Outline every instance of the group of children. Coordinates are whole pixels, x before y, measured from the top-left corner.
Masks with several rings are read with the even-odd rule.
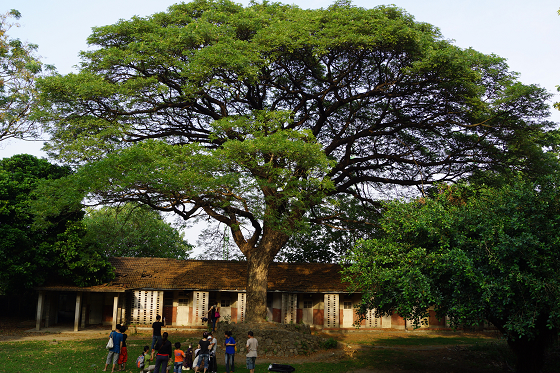
[[[191,344],[186,351],[181,350],[181,343],[177,341],[174,345],[175,349],[173,353],[174,359],[174,373],[182,373],[183,367],[187,368],[184,370],[189,370],[193,368],[193,350]],[[137,358],[137,367],[141,369],[145,368],[146,361],[150,360],[150,347],[146,345],[143,349],[143,353]],[[167,368],[165,363],[165,367],[161,367],[161,372],[166,371]]]
[[[152,346],[144,346],[142,354],[136,359],[136,367],[144,370],[146,366],[147,361],[153,361],[156,350],[154,373],[166,372],[168,363],[173,362],[174,373],[182,373],[183,370],[189,370],[194,369],[194,373],[198,373],[200,367],[203,367],[205,373],[212,373],[217,372],[216,352],[217,348],[217,339],[212,336],[212,332],[204,332],[203,337],[198,343],[197,349],[193,351],[192,345],[189,344],[188,348],[184,352],[181,348],[181,343],[177,341],[174,345],[175,348],[172,353],[171,342],[168,341],[168,332],[161,333],[161,326],[166,325],[160,322],[161,318],[158,314],[155,322],[152,327],[154,331],[152,342]],[[112,373],[116,370],[121,371],[125,370],[128,357],[126,344],[127,336],[126,332],[127,328],[118,324],[115,330],[111,332],[110,337],[113,342],[113,346],[109,350],[104,371],[107,370],[108,365],[112,363]],[[226,373],[234,372],[234,358],[236,342],[232,337],[232,332],[225,332],[225,353]]]
[[[199,368],[203,367],[204,373],[211,372],[217,372],[216,352],[217,346],[217,339],[213,337],[211,332],[204,332],[203,337],[199,342],[196,350],[194,352],[191,344],[184,352],[181,348],[181,343],[177,341],[174,345],[175,349],[172,354],[173,358],[174,373],[180,373],[184,370],[189,370],[194,368],[194,372],[197,373]],[[168,334],[164,332],[162,342],[156,343],[155,348],[157,351],[154,373],[165,372],[168,364],[171,362],[171,355],[165,347],[165,343],[171,343],[167,341]],[[224,344],[226,348],[226,369],[227,373],[234,371],[233,362],[233,356],[236,342],[232,337],[232,332],[226,332],[226,340]],[[154,350],[152,349],[150,357],[150,346],[144,346],[144,350],[137,360],[137,368],[144,369],[147,360],[153,360]]]

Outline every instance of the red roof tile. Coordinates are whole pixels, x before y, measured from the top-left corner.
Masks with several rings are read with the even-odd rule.
[[[116,277],[111,283],[97,286],[82,288],[73,286],[55,285],[41,287],[37,290],[57,290],[103,292],[120,292],[130,289],[187,290],[226,291],[245,291],[247,283],[247,262],[211,260],[181,260],[161,258],[139,258],[119,257],[109,259],[115,269]],[[293,292],[345,292],[348,287],[348,283],[342,283],[340,274],[341,266],[337,264],[305,263],[272,263],[269,268],[268,285],[268,291]]]

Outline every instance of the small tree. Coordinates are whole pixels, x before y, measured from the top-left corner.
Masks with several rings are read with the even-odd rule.
[[[450,187],[441,186],[437,194],[430,198],[421,198],[409,203],[393,202],[387,205],[387,211],[382,222],[384,234],[382,238],[361,242],[348,257],[349,267],[345,270],[346,278],[363,296],[359,311],[363,315],[371,308],[379,315],[387,315],[395,312],[418,323],[425,317],[430,306],[434,306],[438,317],[449,317],[453,326],[478,325],[486,319],[502,332],[518,359],[517,372],[539,372],[543,365],[545,351],[557,338],[560,325],[560,229],[559,179],[551,177],[539,182],[526,182],[519,180],[500,189],[477,189],[467,186]]]

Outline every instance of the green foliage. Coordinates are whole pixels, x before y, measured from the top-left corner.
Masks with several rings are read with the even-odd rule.
[[[88,208],[84,221],[86,232],[83,238],[83,245],[93,248],[105,257],[163,257],[181,259],[187,259],[193,247],[188,244],[179,230],[163,220],[159,213],[142,205],[126,204],[118,207],[102,207],[98,209]]]
[[[33,120],[29,118],[32,106],[36,103],[37,94],[34,84],[35,79],[40,76],[43,69],[54,70],[51,66],[43,65],[36,54],[37,45],[24,43],[18,39],[11,39],[8,34],[11,27],[20,27],[17,23],[11,22],[10,18],[18,19],[22,16],[17,10],[13,10],[0,15],[0,141],[11,138],[22,138],[31,137],[36,134],[37,128]]]
[[[337,348],[338,346],[338,342],[333,338],[329,338],[322,343],[322,347],[325,349],[330,349]]]
[[[192,211],[185,211],[183,206],[190,203],[204,208],[205,212],[230,226],[233,232],[240,233],[243,223],[260,231],[261,221],[269,227],[287,232],[299,229],[300,219],[309,206],[320,202],[322,197],[333,186],[325,175],[331,163],[308,132],[289,130],[276,130],[272,136],[264,136],[259,128],[250,133],[238,132],[244,140],[224,140],[221,148],[207,149],[196,143],[179,146],[156,140],[149,140],[110,154],[100,161],[81,167],[73,178],[61,180],[42,192],[47,196],[65,190],[81,191],[84,197],[88,192],[91,201],[110,203],[133,199],[160,210],[174,212],[188,219]],[[52,203],[45,199],[45,204],[41,207],[46,214],[56,212]],[[56,199],[62,203],[70,202],[61,197]],[[220,136],[219,121],[216,136]]]
[[[546,120],[548,94],[540,88],[520,84],[501,58],[455,47],[443,39],[436,27],[414,21],[412,16],[395,7],[360,8],[340,2],[327,9],[307,10],[276,3],[252,4],[246,8],[226,1],[200,1],[171,6],[167,12],[97,28],[87,41],[97,49],[82,53],[83,63],[80,73],[41,79],[42,103],[41,119],[47,122],[53,139],[47,146],[54,155],[69,162],[88,162],[148,138],[157,138],[176,145],[195,141],[210,149],[222,146],[224,139],[238,140],[230,145],[237,146],[246,141],[247,128],[274,137],[276,130],[309,130],[335,165],[330,172],[336,187],[331,193],[346,193],[368,198],[367,190],[383,189],[386,184],[422,186],[436,179],[453,180],[474,170],[521,166],[528,157],[539,158],[524,142],[551,125]],[[279,122],[262,131],[249,123]],[[217,136],[212,128],[217,120],[222,132]],[[274,149],[260,140],[251,145]],[[294,149],[291,155],[302,157],[303,153]],[[290,120],[276,120],[285,114]],[[239,120],[248,121],[236,129]]]
[[[0,160],[0,260],[5,268],[0,275],[0,293],[15,293],[30,289],[41,284],[48,278],[52,280],[65,278],[77,284],[91,284],[111,277],[112,271],[108,262],[96,253],[82,251],[79,240],[83,230],[80,221],[83,215],[78,205],[77,209],[61,208],[57,214],[49,217],[46,224],[41,227],[33,227],[35,210],[31,207],[35,197],[34,192],[40,181],[62,179],[70,174],[69,168],[51,164],[45,160],[36,158],[30,155],[18,155]]]
[[[434,306],[439,317],[448,316],[454,325],[476,325],[486,320],[494,324],[506,337],[520,360],[518,367],[523,367],[527,359],[542,360],[542,354],[557,333],[560,325],[560,306],[557,301],[560,294],[560,280],[557,275],[560,270],[560,237],[557,230],[560,223],[559,179],[551,176],[536,182],[523,181],[518,178],[516,182],[498,189],[463,186],[453,187],[441,186],[434,198],[423,198],[410,202],[394,202],[389,204],[382,223],[384,235],[377,239],[361,242],[347,258],[350,264],[345,276],[363,296],[360,312],[375,308],[378,314],[389,314],[394,311],[419,323],[427,314],[428,307]]]
[[[308,213],[309,225],[304,229],[292,235],[286,245],[278,254],[276,261],[287,262],[338,263],[359,240],[375,237],[379,228],[377,221],[380,215],[379,208],[374,208],[362,202],[356,198],[343,195],[338,195],[326,201],[320,206],[312,208]]]
[[[560,102],[557,102],[553,104],[554,108],[558,109],[559,111],[560,109]],[[560,93],[560,86],[557,86],[557,89]]]

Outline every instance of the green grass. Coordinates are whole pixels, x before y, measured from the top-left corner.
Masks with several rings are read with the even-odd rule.
[[[440,338],[436,337],[413,336],[406,338],[393,337],[375,341],[375,346],[384,345],[388,348],[369,348],[357,353],[353,358],[344,359],[334,363],[320,362],[316,361],[302,364],[292,364],[296,369],[296,373],[344,373],[367,367],[390,371],[427,372],[503,372],[504,361],[513,366],[513,357],[503,341],[490,342],[486,339],[463,337]],[[0,342],[0,373],[26,373],[47,372],[51,373],[74,372],[100,372],[104,367],[107,351],[104,347],[106,343],[106,338],[89,340],[57,341],[54,335],[52,341]],[[136,358],[142,351],[142,346],[148,344],[148,339],[142,340],[128,339],[129,360],[127,366],[127,372],[137,373],[138,369],[134,365]],[[441,345],[451,345],[447,348],[422,351],[417,350],[404,354],[401,349],[391,346],[414,346]],[[560,353],[557,349],[544,372],[560,372]],[[236,371],[245,372],[245,359],[240,356],[236,362]],[[269,364],[261,363],[257,360],[256,373],[267,373]],[[223,362],[218,361],[219,372],[223,372]],[[457,349],[456,345],[464,345]]]
[[[459,345],[470,345],[488,342],[488,339],[473,337],[438,337],[416,336],[410,336],[406,337],[394,337],[381,339],[377,339],[373,342],[369,342],[367,343],[376,346],[436,346]]]
[[[106,338],[101,339],[66,341],[56,341],[56,339],[49,341],[0,342],[0,354],[2,358],[0,364],[0,373],[26,373],[47,372],[51,373],[84,372],[99,372],[104,368],[107,351],[104,347],[106,343]],[[350,367],[354,368],[364,365],[348,360],[337,364],[323,363],[294,364],[298,372],[321,373],[346,373]],[[127,372],[136,372],[140,371],[134,366],[137,355],[141,353],[143,345],[148,344],[148,341],[128,340],[128,355]],[[257,364],[255,373],[267,373],[269,364]],[[236,363],[237,370],[241,372],[246,371],[244,358],[240,358]],[[218,362],[219,371],[223,370],[223,363]]]
[[[107,353],[105,347],[105,338],[97,340],[73,341],[44,341],[22,342],[0,343],[0,354],[3,358],[0,364],[0,372],[12,373],[27,372],[37,372],[39,371],[56,373],[61,372],[76,372],[99,371],[103,368]]]

